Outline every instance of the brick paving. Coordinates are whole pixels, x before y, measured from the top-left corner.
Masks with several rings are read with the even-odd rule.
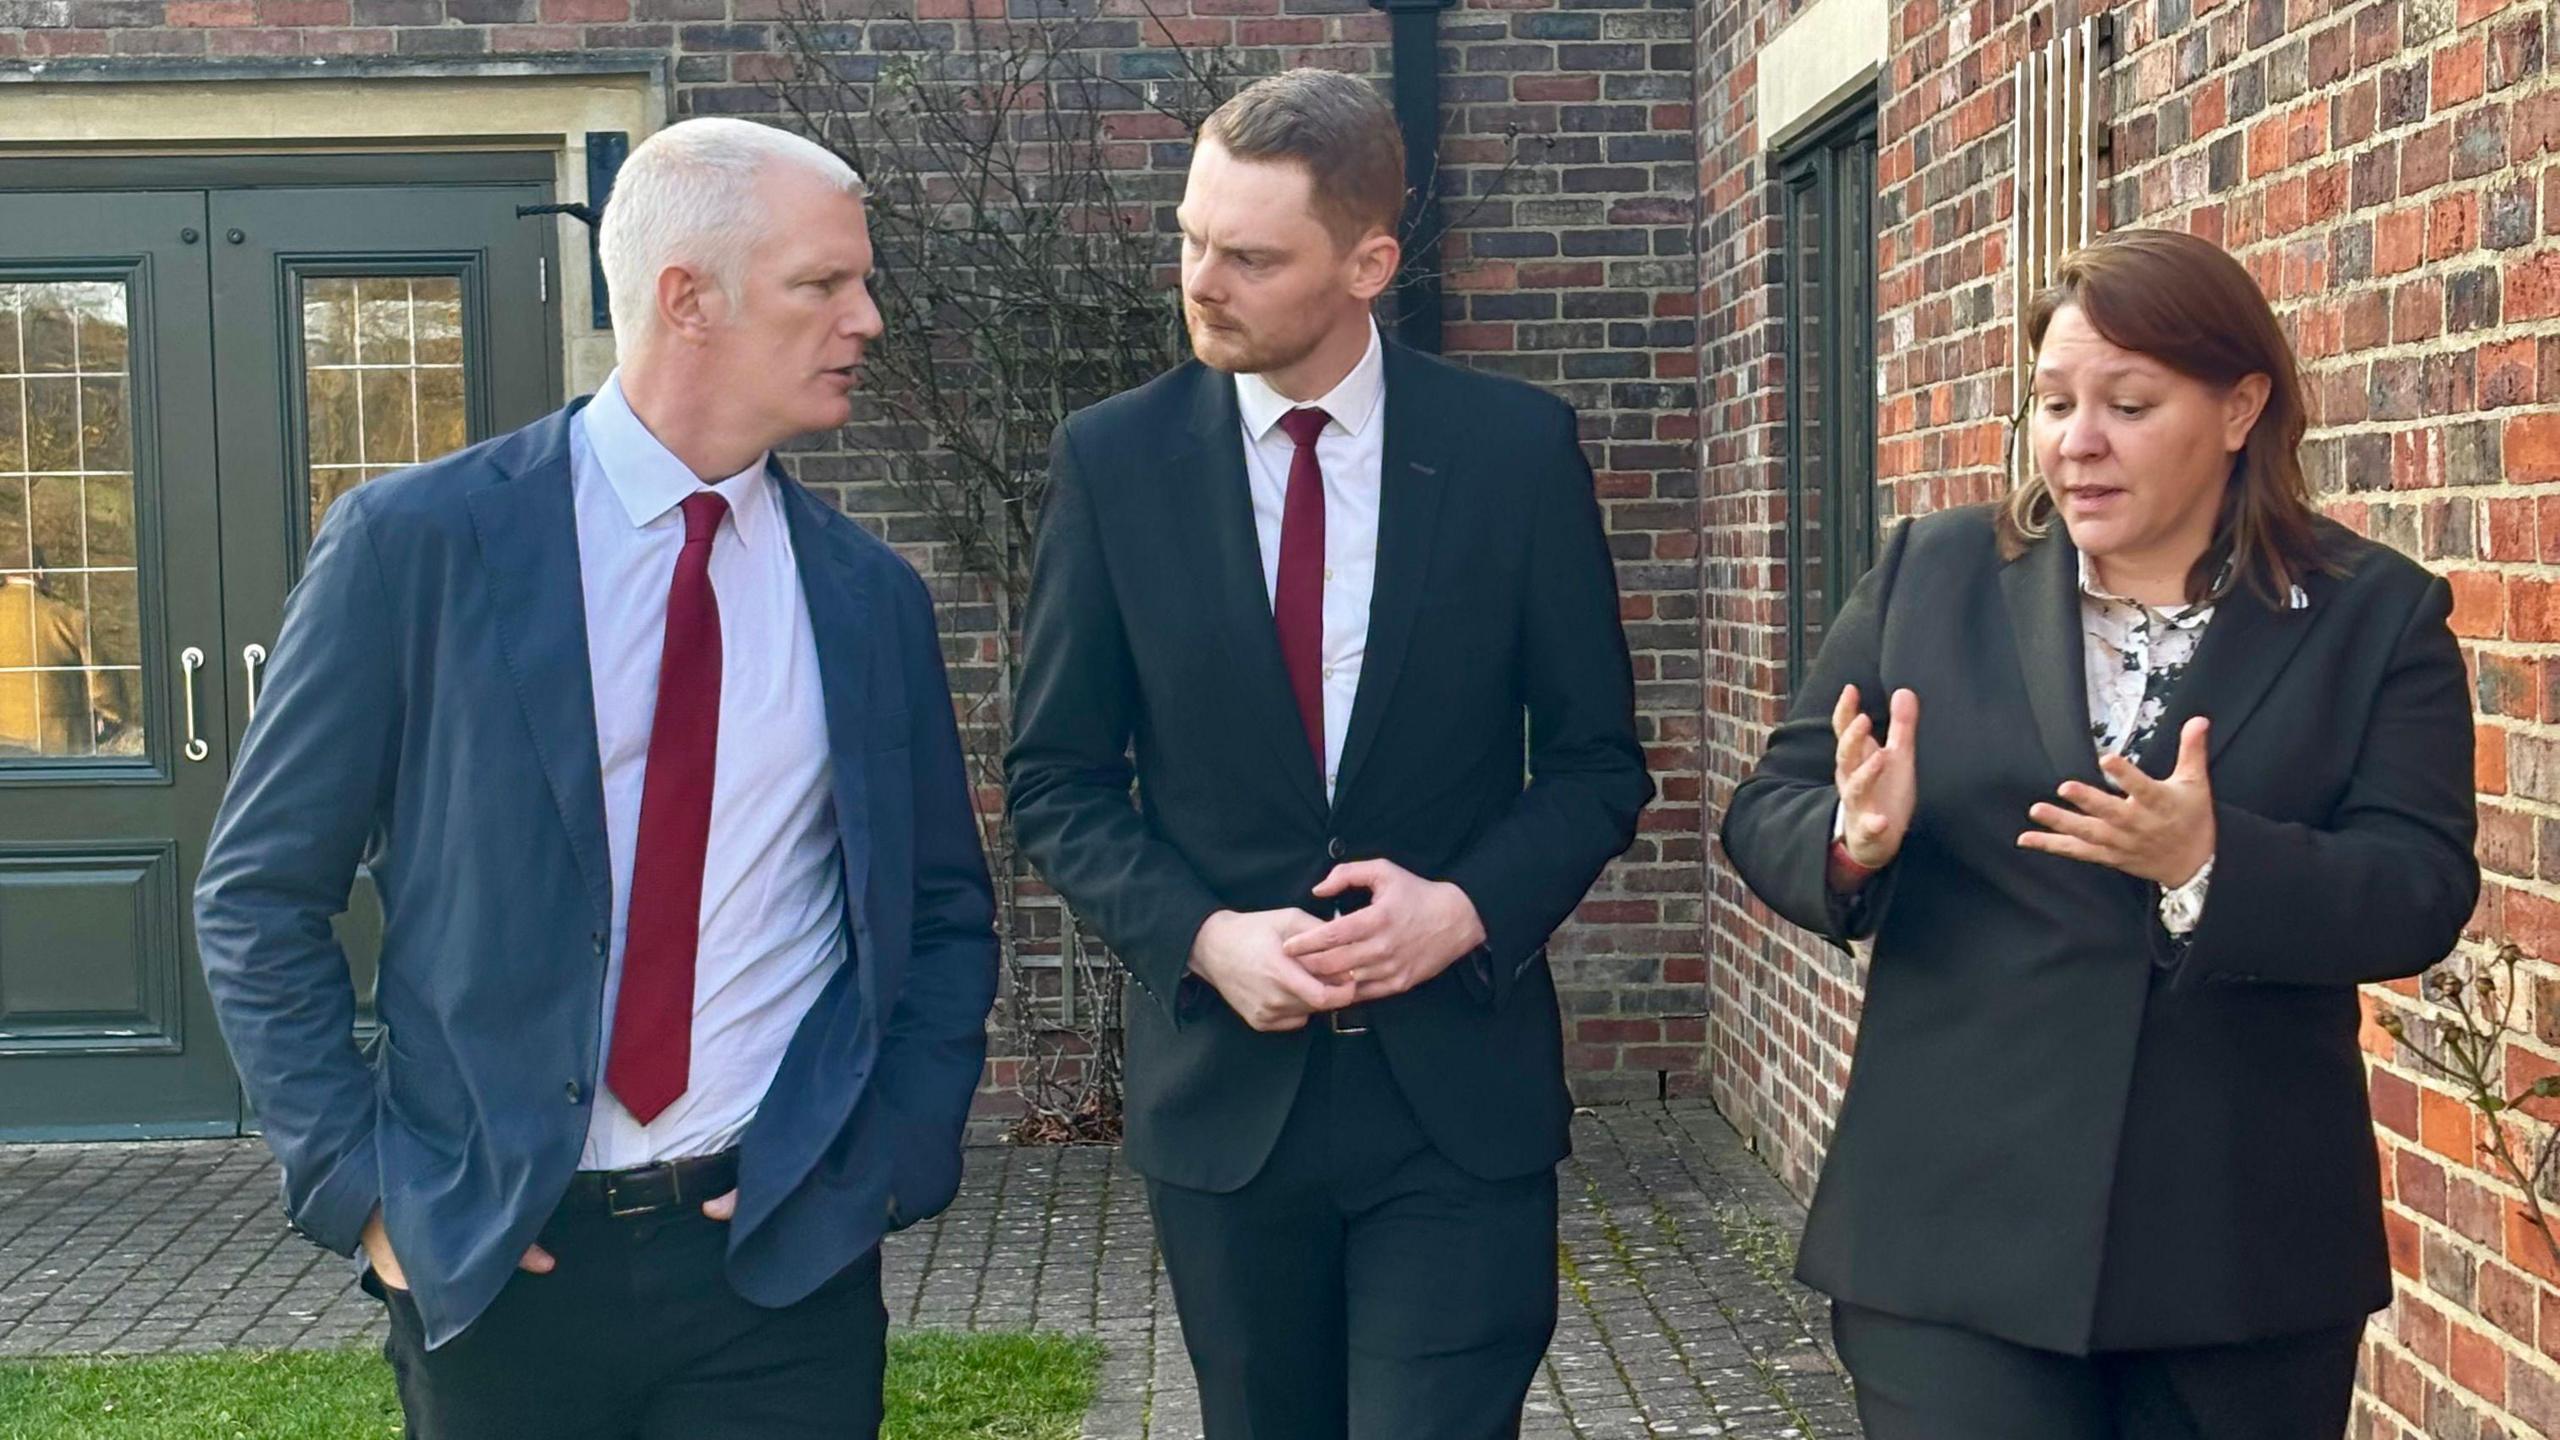
[[[1607,1107],[1577,1117],[1576,1154],[1563,1170],[1562,1317],[1523,1431],[1535,1440],[1689,1436],[1734,1440],[1826,1440],[1859,1435],[1845,1384],[1829,1351],[1823,1301],[1786,1278],[1801,1210],[1710,1107],[1687,1104]],[[256,1140],[0,1147],[0,1356],[319,1347],[378,1341],[380,1308],[353,1286],[351,1265],[289,1235],[277,1216],[273,1165]],[[922,1328],[1059,1330],[1099,1335],[1108,1356],[1085,1432],[1096,1440],[1192,1440],[1200,1423],[1169,1290],[1157,1262],[1140,1185],[1109,1150],[974,1148],[961,1197],[945,1215],[890,1242],[885,1286],[894,1323]]]

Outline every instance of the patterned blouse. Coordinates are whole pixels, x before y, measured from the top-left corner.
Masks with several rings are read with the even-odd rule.
[[[2086,555],[2079,559],[2086,689],[2092,741],[2098,752],[2130,756],[2148,742],[2164,715],[2170,697],[2196,653],[2216,608],[2210,600],[2166,610],[2113,594],[2100,585]],[[2159,911],[2164,927],[2175,937],[2189,935],[2201,917],[2213,866],[2210,859],[2184,886],[2163,890]]]

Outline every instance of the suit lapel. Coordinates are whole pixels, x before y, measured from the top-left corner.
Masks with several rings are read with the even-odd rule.
[[[493,597],[499,637],[521,709],[601,927],[611,924],[611,880],[570,467],[569,421],[577,404],[541,423],[495,457],[502,478],[470,494],[469,507]]]
[[[1174,503],[1182,509],[1177,533],[1197,539],[1174,550],[1199,568],[1197,591],[1219,614],[1249,723],[1273,750],[1292,791],[1320,818],[1326,813],[1321,774],[1310,751],[1280,649],[1253,516],[1241,420],[1231,377],[1202,365],[1196,374],[1186,451],[1172,461]]]
[[[2024,684],[2040,741],[2059,777],[2102,785],[2090,732],[2076,554],[2057,520],[2048,536],[2001,570],[2000,580],[2018,653]]]
[[[2208,756],[2218,758],[2282,673],[2307,632],[2332,582],[2317,574],[2303,581],[2308,606],[2302,609],[2277,609],[2243,583],[2219,602],[2188,669],[2169,696],[2162,718],[2136,756],[2137,764],[2156,777],[2166,776],[2176,765],[2181,731],[2189,719],[2202,715],[2211,721]]]
[[[791,479],[777,462],[769,467],[786,520],[816,653],[831,760],[831,789],[844,865],[848,918],[859,933],[869,913],[866,898],[871,839],[866,819],[869,813],[867,777],[871,604],[867,585],[846,544],[828,531],[834,523],[817,497]],[[875,965],[862,964],[858,978],[868,1015],[878,978]]]
[[[1439,422],[1445,411],[1426,390],[1430,372],[1400,345],[1384,344],[1385,425],[1375,577],[1363,663],[1335,785],[1336,800],[1347,793],[1369,752],[1400,675],[1417,614],[1425,599],[1442,500],[1449,486],[1452,449]]]

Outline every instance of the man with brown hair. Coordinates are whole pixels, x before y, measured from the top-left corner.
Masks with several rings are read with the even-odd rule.
[[[1380,339],[1369,310],[1396,275],[1404,157],[1391,114],[1364,81],[1306,69],[1258,81],[1203,126],[1182,204],[1184,308],[1197,361],[1070,418],[1055,438],[1008,781],[1015,822],[1029,857],[1121,958],[1143,993],[1128,1014],[1128,1157],[1145,1179],[1213,1440],[1472,1440],[1510,1434],[1555,1322],[1556,1163],[1568,1148],[1558,1009],[1542,947],[1609,859],[1627,847],[1652,789],[1633,725],[1631,675],[1610,558],[1571,409],[1524,384],[1460,370]]]

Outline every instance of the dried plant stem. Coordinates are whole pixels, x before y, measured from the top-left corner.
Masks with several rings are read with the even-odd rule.
[[[2537,1144],[2521,1140],[2516,1122],[2528,1100],[2560,1098],[2560,1075],[2545,1077],[2510,1095],[2502,1082],[2504,1043],[2519,1031],[2515,1019],[2522,951],[2505,941],[2485,967],[2466,977],[2441,969],[2427,975],[2421,993],[2438,1006],[2436,1045],[2422,1043],[2398,1014],[2385,1012],[2376,1023],[2425,1069],[2452,1082],[2487,1123],[2488,1135],[2477,1147],[2499,1176],[2521,1192],[2523,1212],[2552,1262],[2555,1273],[2560,1273],[2560,1236],[2542,1196],[2556,1163],[2560,1163],[2560,1129],[2549,1130]]]

